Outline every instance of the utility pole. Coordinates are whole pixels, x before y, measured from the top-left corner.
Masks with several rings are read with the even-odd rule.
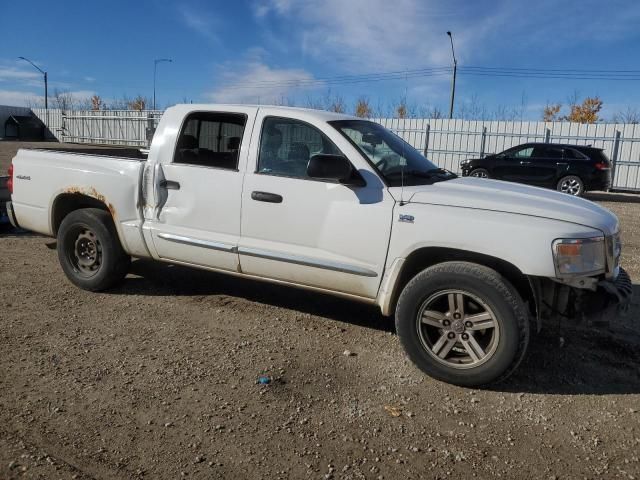
[[[21,56],[17,58],[25,61],[29,63],[36,68],[39,72],[43,74],[44,78],[45,96],[44,98],[45,102],[45,114],[46,128],[49,129],[49,123],[48,100],[48,76],[47,72],[43,70],[30,60]]]
[[[158,63],[166,62],[171,63],[173,59],[164,58],[160,58],[162,59],[155,59],[154,62],[154,71],[153,92],[153,110],[156,110],[156,77],[157,67]]]
[[[446,32],[450,39],[451,43],[452,54],[453,60],[453,71],[451,93],[449,114],[449,119],[453,118],[454,105],[456,82],[457,66],[457,62],[454,49],[452,35],[451,30]]]

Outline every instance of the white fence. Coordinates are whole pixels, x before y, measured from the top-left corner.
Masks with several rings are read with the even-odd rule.
[[[116,110],[90,111],[64,111],[57,109],[37,109],[32,111],[47,124],[51,133],[61,142],[140,146],[148,146],[152,135],[163,112],[150,110],[144,111]]]
[[[614,189],[640,191],[640,124],[582,124],[563,122],[479,121],[434,119],[388,119],[380,118],[375,120],[398,134],[438,165],[459,173],[459,164],[462,159],[482,157],[527,142],[570,143],[602,147],[614,164]],[[66,112],[50,109],[47,115],[44,109],[32,109],[48,126],[49,130],[62,142],[114,144],[137,146],[147,146],[152,132],[162,115],[162,111],[80,111]]]
[[[438,119],[377,119],[375,120],[400,135],[410,144],[421,151],[437,165],[458,173],[460,161],[469,158],[481,158],[488,154],[500,152],[510,147],[529,142],[566,143],[586,145],[603,148],[614,165],[614,177],[613,188],[621,190],[640,191],[640,124],[583,124],[564,122],[477,121]]]

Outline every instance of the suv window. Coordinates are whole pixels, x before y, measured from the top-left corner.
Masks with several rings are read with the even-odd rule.
[[[189,115],[184,123],[178,139],[177,146],[174,157],[174,163],[229,169],[237,169],[239,152],[246,122],[246,114],[213,113],[197,112]]]
[[[535,148],[533,155],[533,157],[539,158],[558,159],[563,159],[563,149],[560,147],[553,147],[549,146],[549,147],[540,146]]]
[[[523,148],[517,148],[510,151],[509,151],[507,156],[510,157],[519,159],[524,158],[528,158],[532,157],[533,147],[525,147]]]
[[[307,167],[310,157],[317,154],[326,154],[343,155],[328,137],[316,128],[302,121],[276,117],[266,117],[263,123],[258,164],[258,172],[268,174],[300,178],[307,178]]]
[[[584,155],[578,151],[570,148],[565,148],[564,151],[564,157],[568,159],[585,159]]]

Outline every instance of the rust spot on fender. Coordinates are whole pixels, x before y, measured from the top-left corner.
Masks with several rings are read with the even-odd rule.
[[[106,198],[101,194],[93,187],[82,187],[72,186],[64,189],[62,193],[75,194],[79,194],[88,196],[93,198],[99,201],[105,205],[115,221],[116,215],[116,211],[114,206],[106,200]]]

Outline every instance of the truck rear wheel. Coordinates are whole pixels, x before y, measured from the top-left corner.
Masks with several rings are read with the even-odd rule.
[[[122,281],[128,272],[131,259],[122,248],[112,219],[108,212],[93,208],[75,210],[65,217],[59,228],[57,238],[59,262],[68,279],[80,288],[91,291],[100,291],[108,289],[116,285]]]
[[[401,293],[396,310],[396,327],[399,338],[410,359],[423,371],[432,377],[450,383],[466,387],[483,385],[504,380],[518,367],[526,352],[530,335],[528,314],[523,302],[515,288],[503,277],[492,269],[476,264],[465,262],[446,262],[425,269],[410,281]]]

